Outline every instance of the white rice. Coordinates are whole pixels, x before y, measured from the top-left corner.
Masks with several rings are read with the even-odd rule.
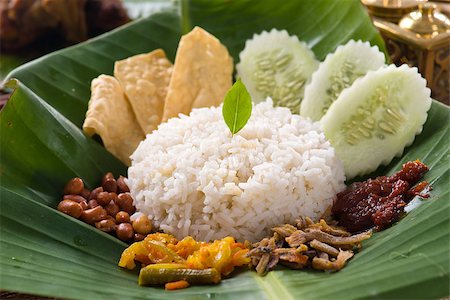
[[[308,216],[316,220],[328,211],[336,194],[345,188],[343,167],[335,155],[335,151],[320,130],[319,125],[292,113],[286,108],[273,108],[272,100],[254,106],[250,120],[240,132],[233,136],[223,120],[221,107],[194,109],[189,116],[181,115],[162,124],[140,144],[131,157],[132,164],[128,171],[128,183],[138,211],[148,215],[157,227],[179,238],[190,235],[197,239],[207,241],[232,236],[239,240],[256,241],[270,233],[270,228],[279,224],[292,223],[300,216]]]

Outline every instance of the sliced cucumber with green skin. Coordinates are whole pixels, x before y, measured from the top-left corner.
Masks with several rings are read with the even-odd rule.
[[[421,77],[416,68],[411,68],[406,65],[398,67],[392,65],[375,71],[369,71],[365,77],[356,80],[352,86],[344,90],[337,99],[330,107],[324,117],[320,121],[325,135],[335,149],[337,155],[343,162],[347,179],[366,174],[373,171],[382,164],[388,164],[394,157],[402,154],[405,147],[412,143],[416,134],[420,133],[427,118],[427,112],[431,106],[430,89],[426,87],[426,80]]]
[[[350,40],[347,44],[339,46],[334,53],[330,53],[320,65],[318,69],[312,76],[311,82],[305,88],[304,98],[301,104],[300,114],[304,117],[308,117],[315,121],[320,120],[326,112],[330,106],[338,97],[343,90],[351,85],[358,78],[364,76],[369,70],[376,70],[385,65],[385,55],[375,46],[370,46],[370,43],[366,42]]]
[[[255,34],[251,40],[247,40],[244,50],[239,55],[240,61],[236,66],[238,76],[246,86],[254,102],[257,103],[264,101],[267,97],[271,97],[275,106],[284,106],[290,108],[292,112],[298,114],[300,103],[303,100],[304,88],[309,81],[313,72],[318,68],[319,63],[315,58],[314,54],[305,43],[299,41],[296,36],[289,36],[286,30],[280,30],[273,29],[269,32],[265,31],[258,35]]]

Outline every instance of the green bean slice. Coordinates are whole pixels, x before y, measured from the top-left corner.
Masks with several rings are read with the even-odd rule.
[[[186,281],[190,284],[218,284],[221,280],[221,276],[219,272],[214,268],[200,270],[196,269],[176,268],[158,268],[156,264],[152,265],[149,265],[141,269],[140,271],[138,283],[142,286],[149,285],[162,285],[166,283],[171,282],[182,280]]]

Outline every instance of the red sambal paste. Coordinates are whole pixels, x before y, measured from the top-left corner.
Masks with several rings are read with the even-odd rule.
[[[375,226],[378,231],[385,228],[400,218],[406,204],[411,201],[414,196],[419,194],[428,184],[425,182],[419,183],[415,188],[414,186],[423,176],[428,171],[428,167],[421,161],[417,160],[405,163],[400,171],[390,176],[381,176],[374,179],[369,179],[363,182],[357,182],[353,183],[344,191],[338,194],[335,202],[332,208],[332,212],[337,221],[351,232],[356,232],[365,230]]]

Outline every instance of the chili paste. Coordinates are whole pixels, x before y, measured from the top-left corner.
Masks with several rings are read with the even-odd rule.
[[[351,232],[356,232],[365,230],[374,227],[378,230],[385,228],[400,218],[406,204],[411,201],[414,196],[418,194],[428,185],[423,182],[414,187],[428,170],[427,166],[418,160],[405,163],[400,171],[390,176],[381,176],[361,182],[352,183],[346,190],[338,194],[332,209],[333,215],[340,224],[345,227]]]

